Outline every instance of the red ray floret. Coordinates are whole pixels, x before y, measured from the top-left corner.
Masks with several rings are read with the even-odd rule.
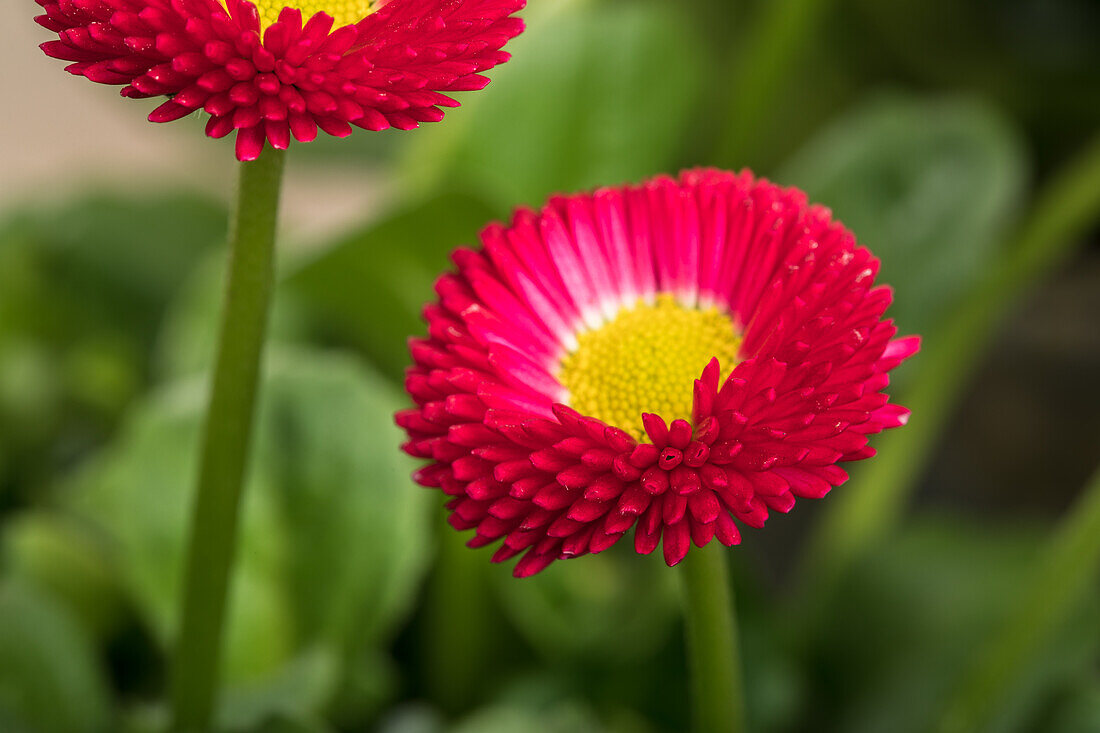
[[[437,282],[438,303],[427,306],[428,338],[411,341],[413,361],[405,383],[417,407],[398,413],[397,422],[408,432],[407,453],[431,462],[415,474],[416,481],[449,494],[450,523],[459,530],[475,529],[471,547],[504,540],[492,559],[502,561],[522,554],[514,574],[530,576],[554,561],[608,549],[632,528],[636,551],[649,554],[660,545],[669,566],[715,538],[729,547],[740,542],[738,523],[761,528],[771,511],[789,512],[797,498],[819,498],[848,478],[840,464],[873,456],[867,436],[905,424],[909,411],[887,401],[888,372],[919,349],[917,337],[895,339],[896,327],[882,317],[893,296],[888,288],[872,286],[879,264],[823,206],[808,206],[802,193],[742,174],[701,169],[631,187],[556,199],[540,212],[519,210],[511,227],[492,225],[483,232],[481,250],[455,252],[456,271]],[[645,442],[561,403],[568,396],[554,375],[562,355],[576,346],[575,333],[659,293],[670,293],[689,306],[719,306],[744,333],[739,362],[724,381],[714,359],[695,382],[692,420],[644,415]]]
[[[153,122],[173,121],[201,109],[210,115],[206,134],[221,138],[236,130],[238,159],[256,159],[266,142],[285,150],[292,137],[304,143],[316,137],[318,129],[343,138],[356,126],[367,130],[406,129],[443,118],[442,107],[459,106],[449,93],[483,88],[489,80],[481,73],[509,59],[502,46],[524,29],[521,19],[512,16],[524,6],[524,0],[391,0],[358,23],[334,29],[332,18],[321,12],[304,21],[300,10],[285,7],[274,24],[262,30],[256,5],[243,0],[146,0],[36,0],[47,12],[35,20],[60,37],[41,46],[48,55],[73,62],[66,70],[100,83],[124,86],[123,97],[170,97],[149,116]]]

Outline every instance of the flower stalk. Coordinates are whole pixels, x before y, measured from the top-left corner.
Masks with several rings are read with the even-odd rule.
[[[690,554],[684,559],[682,578],[683,583],[694,729],[700,733],[736,733],[744,730],[744,710],[735,605],[729,583],[728,566],[725,548],[709,547]]]
[[[256,161],[241,164],[236,206],[230,229],[230,256],[227,284],[207,412],[202,435],[197,493],[193,506],[185,569],[181,625],[175,648],[172,696],[174,730],[190,732],[210,730],[214,714],[229,581],[234,560],[242,492],[249,451],[261,359],[274,275],[274,243],[278,204],[285,154],[268,146]]]

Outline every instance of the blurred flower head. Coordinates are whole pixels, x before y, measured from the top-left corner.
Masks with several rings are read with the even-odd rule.
[[[502,540],[495,562],[523,554],[514,574],[532,575],[556,560],[606,550],[633,527],[636,551],[650,554],[660,543],[669,566],[716,537],[727,546],[740,542],[737,522],[760,528],[771,510],[788,512],[798,497],[819,498],[848,478],[840,463],[873,456],[867,436],[905,423],[909,411],[887,402],[888,372],[918,349],[917,337],[892,340],[897,329],[882,317],[893,296],[887,287],[872,287],[879,263],[824,207],[807,205],[804,194],[743,174],[700,169],[630,187],[554,199],[541,211],[519,210],[511,226],[491,225],[482,234],[482,249],[455,252],[456,271],[437,280],[438,302],[426,307],[429,337],[413,341],[406,386],[417,406],[396,416],[409,435],[406,452],[432,462],[415,474],[418,482],[452,495],[450,523],[459,530],[476,529],[471,547]]]
[[[521,19],[512,16],[525,5],[522,0],[299,0],[288,6],[280,0],[37,0],[47,13],[35,19],[59,37],[41,46],[48,55],[73,62],[66,70],[99,83],[123,85],[122,95],[130,98],[169,97],[149,117],[152,122],[170,122],[202,109],[211,116],[205,131],[214,138],[236,132],[236,156],[243,161],[257,158],[266,142],[284,150],[292,138],[305,143],[315,138],[318,130],[343,138],[356,126],[367,130],[406,129],[443,118],[442,107],[458,106],[449,93],[483,88],[489,80],[480,74],[509,58],[501,47],[524,29]]]

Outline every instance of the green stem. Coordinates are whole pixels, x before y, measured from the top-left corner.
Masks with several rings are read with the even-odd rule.
[[[493,655],[498,652],[494,623],[498,622],[486,571],[489,567],[482,553],[471,551],[465,544],[466,537],[454,530],[445,520],[438,523],[439,553],[428,590],[424,625],[425,679],[433,701],[447,714],[454,716],[467,711],[476,700],[480,682],[493,666]]]
[[[268,147],[257,161],[241,164],[236,208],[230,232],[230,257],[226,292],[208,407],[202,438],[198,485],[192,514],[183,595],[182,621],[175,649],[173,688],[174,730],[189,733],[210,730],[213,722],[228,585],[235,553],[239,509],[248,454],[261,359],[274,274],[274,238],[284,153]]]
[[[722,546],[696,549],[684,560],[682,580],[684,589],[687,641],[690,669],[694,729],[700,733],[736,733],[744,730],[744,708],[735,609],[730,584],[726,551]]]
[[[808,602],[827,602],[826,596],[853,562],[895,527],[926,462],[979,360],[998,332],[998,326],[1012,304],[1029,289],[1070,258],[1085,231],[1100,215],[1100,134],[1076,158],[1047,185],[1003,258],[934,335],[925,340],[912,387],[899,400],[913,411],[909,426],[876,439],[880,456],[863,467],[856,480],[836,492],[809,541],[800,572],[801,608]]]
[[[808,47],[814,33],[829,7],[829,0],[775,0],[761,4],[743,49],[733,53],[729,63],[729,102],[724,117],[726,127],[719,148],[717,160],[726,167],[735,168],[760,162],[753,159],[761,135],[774,120],[770,113],[784,88],[784,80],[791,78],[792,70]]]
[[[1028,577],[1018,587],[1026,591],[971,669],[948,706],[938,728],[941,733],[966,733],[983,729],[989,724],[1021,674],[1081,601],[1100,573],[1100,471],[1097,471],[1065,520],[1049,541]]]

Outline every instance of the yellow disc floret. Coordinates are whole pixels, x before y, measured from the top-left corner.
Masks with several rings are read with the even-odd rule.
[[[333,29],[360,22],[371,12],[376,0],[289,0],[253,0],[259,12],[262,28],[266,28],[276,22],[283,8],[289,7],[301,10],[303,19],[307,20],[318,12],[324,12],[334,19]]]
[[[736,365],[741,338],[735,331],[729,316],[715,308],[704,310],[684,307],[669,294],[660,294],[653,305],[641,303],[632,308],[625,308],[603,326],[577,335],[578,347],[562,360],[558,379],[569,392],[569,405],[580,412],[625,430],[641,440],[645,438],[641,413],[656,413],[668,422],[678,418],[691,419],[694,381],[713,357],[720,361],[723,379]]]

